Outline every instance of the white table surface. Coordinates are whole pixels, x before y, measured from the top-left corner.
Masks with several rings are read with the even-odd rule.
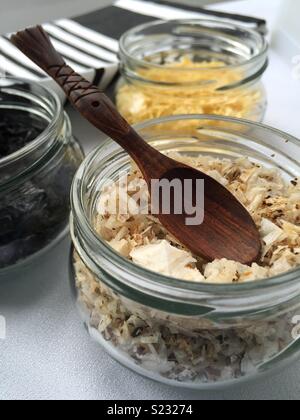
[[[71,296],[68,277],[68,264],[69,240],[65,240],[52,251],[42,258],[37,265],[25,270],[21,274],[0,279],[0,315],[5,316],[7,323],[7,340],[0,340],[0,399],[85,399],[164,400],[168,399],[185,400],[220,399],[239,400],[271,400],[283,399],[298,400],[300,396],[300,362],[280,374],[247,385],[216,392],[205,393],[173,388],[155,383],[140,377],[115,363],[97,344],[90,340],[82,324]],[[300,92],[300,81],[293,80],[290,62],[284,63],[276,52],[271,51],[271,65],[265,77],[265,81],[269,96],[269,106],[266,122],[300,137],[300,121],[298,116]],[[100,138],[96,130],[88,126],[78,115],[70,111],[75,133],[88,150],[98,144]],[[250,12],[260,14],[270,14],[278,0],[250,0],[230,5],[222,5],[223,9]]]

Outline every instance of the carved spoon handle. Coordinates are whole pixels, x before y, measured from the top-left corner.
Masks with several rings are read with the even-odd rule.
[[[158,170],[162,158],[161,154],[145,142],[138,134],[119,113],[114,105],[107,96],[91,83],[75,72],[71,67],[67,65],[62,57],[54,48],[47,34],[41,26],[39,26],[19,32],[11,38],[13,44],[47,73],[52,78],[60,85],[73,105],[86,119],[103,132],[115,140],[122,147],[128,152],[142,170],[146,179],[149,179],[149,173],[148,169],[153,171],[153,165],[157,165]],[[164,157],[164,166],[166,165],[166,161]]]

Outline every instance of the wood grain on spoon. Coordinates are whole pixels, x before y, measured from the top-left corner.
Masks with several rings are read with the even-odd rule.
[[[250,264],[259,258],[261,250],[261,243],[260,236],[255,224],[250,215],[238,200],[224,187],[212,178],[205,174],[167,157],[149,145],[127,122],[119,113],[114,105],[107,96],[91,83],[86,80],[67,65],[62,57],[54,48],[48,36],[42,27],[38,26],[17,33],[11,38],[14,45],[52,77],[62,88],[75,108],[92,124],[115,141],[126,150],[139,167],[149,186],[153,179],[181,180],[183,185],[184,180],[193,180],[193,193],[183,199],[190,201],[190,205],[195,205],[196,187],[197,180],[204,180],[205,186],[205,207],[204,222],[200,225],[189,227],[186,223],[187,213],[175,214],[174,203],[171,203],[171,214],[159,213],[158,218],[166,229],[195,254],[201,256],[210,261],[223,258],[238,261],[244,264]]]

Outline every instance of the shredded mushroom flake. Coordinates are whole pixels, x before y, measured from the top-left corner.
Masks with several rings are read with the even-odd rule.
[[[98,234],[112,246],[116,252],[145,268],[161,274],[187,281],[215,283],[239,283],[269,278],[289,271],[300,266],[300,189],[298,178],[289,183],[285,181],[278,170],[266,168],[251,162],[245,158],[238,159],[234,161],[201,156],[196,158],[188,157],[177,154],[170,154],[171,157],[202,171],[215,178],[230,190],[250,212],[261,234],[263,251],[261,261],[250,266],[243,265],[237,262],[224,259],[214,261],[210,263],[194,256],[171,236],[160,223],[158,219],[150,214],[137,214],[138,203],[134,194],[138,191],[145,191],[146,185],[139,171],[134,166],[128,177],[129,192],[117,183],[109,186],[103,191],[99,200],[99,212],[95,221],[95,228]],[[128,207],[125,215],[112,213],[116,197],[124,194],[128,196]]]

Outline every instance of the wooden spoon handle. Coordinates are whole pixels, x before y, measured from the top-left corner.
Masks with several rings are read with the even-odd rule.
[[[22,52],[40,67],[52,78],[60,85],[75,108],[92,124],[113,139],[131,155],[141,169],[146,169],[145,177],[148,178],[148,174],[147,166],[152,162],[152,170],[154,162],[160,162],[161,158],[161,154],[145,142],[120,114],[110,99],[94,85],[75,72],[71,67],[67,65],[61,55],[56,51],[47,34],[41,26],[27,29],[12,36],[11,40]],[[144,155],[147,159],[142,158]]]

